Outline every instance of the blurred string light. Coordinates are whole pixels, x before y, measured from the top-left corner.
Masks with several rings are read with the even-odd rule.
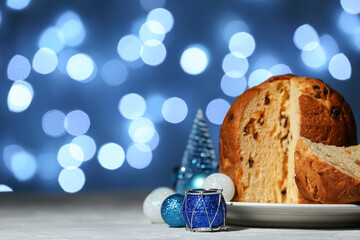
[[[187,73],[191,75],[197,75],[203,72],[206,68],[208,64],[209,60],[209,55],[207,49],[201,45],[197,44],[193,44],[195,45],[188,46],[184,51],[181,56],[180,60],[180,64],[183,70]]]
[[[221,30],[223,31],[222,35],[225,42],[228,43],[233,35],[239,32],[245,32],[249,33],[250,31],[248,24],[241,20],[237,19],[237,20],[230,21],[227,23],[226,23],[225,27],[221,26]]]
[[[147,17],[147,22],[154,21],[155,21],[161,24],[163,27],[165,31],[165,33],[168,33],[172,28],[174,24],[174,19],[172,13],[167,10],[163,8],[157,8],[150,11]],[[156,32],[155,28],[154,30],[153,28],[152,31]]]
[[[68,75],[73,79],[80,82],[87,82],[92,79],[90,78],[94,72],[95,68],[95,64],[91,57],[83,53],[79,53],[74,55],[68,60],[66,68]]]
[[[12,188],[9,187],[9,186],[2,184],[0,184],[0,192],[13,192]]]
[[[125,160],[125,153],[122,147],[115,143],[109,143],[105,144],[99,149],[97,157],[99,162],[102,167],[106,169],[113,170],[117,169],[122,166]]]
[[[26,151],[20,146],[15,144],[11,144],[4,147],[3,152],[3,159],[6,167],[10,170],[11,170],[11,165],[12,157],[17,153]]]
[[[96,151],[96,144],[94,140],[94,139],[89,136],[85,135],[81,135],[74,138],[71,143],[75,144],[75,145],[80,147],[82,151],[83,155],[83,160],[81,161],[87,161],[91,159],[95,155]]]
[[[146,109],[146,103],[143,97],[135,93],[125,94],[119,101],[118,109],[121,115],[126,118],[131,120],[139,118],[145,113]]]
[[[146,167],[151,163],[152,159],[152,154],[151,150],[147,145],[143,144],[135,144],[130,146],[127,150],[126,155],[126,159],[130,166],[137,169],[142,169]]]
[[[359,14],[360,12],[360,4],[359,0],[340,0],[341,5],[345,12],[352,14]]]
[[[56,23],[56,28],[61,32],[64,39],[65,45],[69,46],[70,47],[75,47],[79,45],[84,41],[86,33],[85,29],[81,20],[79,16],[75,13],[71,11],[68,11],[61,15],[58,19]]]
[[[239,78],[245,75],[249,67],[249,64],[247,59],[244,55],[240,57],[240,54],[235,55],[232,53],[228,53],[223,60],[222,65],[223,70],[227,76],[234,78]]]
[[[157,122],[163,120],[164,120],[161,112],[161,108],[166,99],[162,96],[157,94],[153,94],[155,95],[152,95],[146,99],[147,110],[147,114],[149,114],[150,115],[153,122]]]
[[[226,101],[222,99],[213,99],[207,106],[206,111],[206,115],[210,122],[219,125],[221,125],[230,107],[230,104]]]
[[[57,156],[58,163],[59,163],[61,167],[65,168],[70,167],[79,167],[82,163],[84,159],[84,154],[81,148],[77,144],[71,143],[70,143],[63,145],[59,150]]]
[[[352,71],[350,62],[346,56],[342,53],[338,53],[340,54],[337,54],[331,58],[328,68],[330,73],[335,79],[342,80],[346,80],[350,78],[351,77],[351,73]]]
[[[65,132],[64,122],[66,117],[64,113],[62,111],[55,109],[47,111],[43,116],[42,119],[42,128],[45,133],[49,136],[54,137],[58,137],[62,136]]]
[[[146,118],[139,118],[132,121],[129,127],[129,135],[134,142],[141,143],[146,143],[150,141],[153,137],[155,133],[155,129],[153,124],[152,121]]]
[[[58,177],[58,180],[59,184],[64,191],[68,193],[74,193],[80,191],[83,187],[85,183],[86,178],[84,172],[80,169],[76,167],[67,167],[61,171]]]
[[[154,44],[150,45],[146,44],[146,43],[142,45],[140,52],[141,58],[145,64],[152,66],[156,66],[161,64],[165,59],[167,54],[166,49],[163,43],[159,42],[158,44]],[[147,42],[157,42],[157,40],[151,40]]]
[[[55,163],[57,158],[56,155],[57,154],[49,153],[42,153],[44,154],[40,154],[37,159],[38,163],[38,175],[40,178],[41,179],[46,181],[55,179],[58,175],[60,170],[60,166],[56,164],[53,163]]]
[[[31,66],[29,60],[25,57],[21,55],[15,55],[10,61],[8,65],[7,71],[7,75],[9,79],[14,81],[21,80],[25,80],[29,75],[31,71]]]
[[[33,155],[26,151],[21,151],[13,154],[11,158],[11,170],[13,173],[16,179],[20,181],[26,181],[33,177],[37,169],[37,163]]]
[[[360,51],[360,28],[358,29],[354,32],[353,38],[353,41],[357,51]]]
[[[70,47],[74,47],[80,45],[84,40],[86,33],[85,29],[81,20],[79,16],[75,12],[69,11],[62,14],[58,19],[55,26],[51,26],[44,30],[40,37],[38,44],[39,48],[47,47],[51,49],[57,53],[61,51],[66,46]]]
[[[30,105],[32,101],[34,93],[33,90],[32,86],[27,82],[20,80],[15,82],[14,82],[11,87],[8,94],[7,101],[8,107],[11,112],[21,112],[26,110]]]
[[[102,78],[107,85],[112,86],[117,86],[125,82],[128,75],[128,71],[126,66],[120,61],[116,59],[114,59],[105,63],[102,69],[101,74]]]
[[[31,0],[7,0],[6,3],[9,8],[16,10],[21,10],[25,8],[29,5],[30,1]]]
[[[167,122],[174,123],[174,124],[182,122],[186,117],[188,112],[188,108],[186,102],[180,98],[176,97],[173,97],[166,100],[165,101],[162,106],[162,114],[164,118]]]
[[[265,81],[272,76],[271,72],[265,69],[258,69],[254,71],[250,74],[248,81],[248,84],[249,88],[256,86],[260,84]]]
[[[350,34],[354,33],[356,30],[360,28],[360,19],[358,15],[356,15],[350,14],[344,11],[342,11],[339,16],[338,21],[338,27],[343,31]]]
[[[123,60],[132,62],[140,58],[140,51],[142,46],[142,42],[141,41],[137,36],[133,35],[127,35],[123,37],[122,37],[119,42],[117,48],[118,53],[119,55]]]
[[[82,135],[86,133],[90,127],[90,119],[88,115],[83,111],[79,110],[75,110],[68,113],[65,118],[64,123],[65,130],[71,135],[76,136]]]
[[[292,72],[289,66],[288,66],[284,64],[276,64],[272,66],[269,70],[269,71],[273,76],[287,74],[291,74]]]
[[[312,68],[319,68],[323,67],[326,63],[327,61],[326,54],[322,46],[320,45],[317,46],[317,47],[311,50],[307,51],[302,51],[301,54],[301,58],[305,65]]]
[[[229,49],[232,54],[238,57],[242,58],[243,56],[248,57],[252,55],[254,51],[256,46],[255,41],[252,35],[246,32],[238,32],[232,36],[229,42]]]
[[[60,31],[60,30],[54,27],[48,27],[48,28],[44,30],[40,37],[38,44],[39,48],[45,48],[43,47],[49,48],[58,53],[59,52],[64,48],[65,44],[65,40],[63,35]]]
[[[339,49],[338,45],[336,41],[332,36],[328,34],[325,34],[320,37],[320,43],[324,50],[326,55],[327,60],[328,60],[333,56],[338,53],[339,53]]]
[[[143,43],[148,44],[146,45],[154,46],[159,44],[164,40],[165,36],[165,30],[162,24],[156,21],[151,20],[146,22],[141,25],[139,32],[139,36]]]
[[[279,63],[279,61],[274,55],[270,54],[265,54],[261,56],[261,57],[256,60],[252,67],[254,69],[262,69],[260,68],[268,69],[275,65]]]
[[[222,90],[227,96],[234,97],[241,95],[245,90],[247,85],[246,79],[244,76],[240,78],[232,78],[225,74],[222,78],[221,80],[221,84],[220,85]]]
[[[155,129],[153,136],[150,140],[151,141],[146,142],[146,144],[150,149],[152,151],[156,149],[158,145],[160,140],[158,132]]]
[[[314,28],[310,25],[308,24],[304,24],[297,28],[294,34],[293,39],[295,46],[300,50],[305,51],[309,51],[313,50],[319,46],[319,38],[318,34]]]
[[[159,8],[163,7],[165,4],[166,0],[150,0],[152,1],[146,0],[140,0],[141,7],[146,11],[151,11],[152,9]]]
[[[58,59],[57,55],[52,49],[46,48],[42,48],[38,50],[34,56],[32,63],[33,69],[37,72],[43,74],[48,74],[52,72],[56,69],[58,63]]]

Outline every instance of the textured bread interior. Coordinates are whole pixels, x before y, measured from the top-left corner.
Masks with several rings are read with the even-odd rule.
[[[359,179],[360,179],[360,145],[347,147],[339,147],[331,145],[325,145],[321,143],[315,143],[305,138],[303,139],[313,152],[321,159],[340,171]]]
[[[242,151],[240,159],[243,171],[243,201],[252,202],[284,202],[286,197],[288,166],[288,158],[287,151],[289,143],[288,139],[290,125],[288,117],[289,101],[289,82],[285,81],[276,85],[272,85],[265,91],[259,92],[248,105],[244,114],[242,130],[242,139],[240,149],[251,149],[251,151]]]

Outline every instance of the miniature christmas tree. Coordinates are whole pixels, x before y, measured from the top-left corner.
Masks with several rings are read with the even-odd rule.
[[[218,163],[215,156],[215,152],[212,144],[207,126],[205,120],[203,113],[200,108],[197,112],[192,128],[183,158],[182,163],[177,176],[176,191],[178,193],[184,194],[189,180],[194,174],[201,173],[206,173],[210,174],[218,171]]]

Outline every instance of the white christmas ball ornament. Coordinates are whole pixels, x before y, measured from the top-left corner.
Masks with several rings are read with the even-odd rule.
[[[209,175],[205,180],[203,185],[202,188],[208,188],[223,189],[222,193],[225,200],[226,202],[231,201],[234,195],[235,191],[235,187],[233,182],[230,177],[224,174],[220,173],[216,173]]]
[[[145,199],[143,205],[143,211],[145,216],[153,222],[155,223],[159,223],[164,222],[161,216],[161,206],[164,200],[169,196],[175,193],[172,189],[165,187],[160,187],[158,188],[153,190]]]

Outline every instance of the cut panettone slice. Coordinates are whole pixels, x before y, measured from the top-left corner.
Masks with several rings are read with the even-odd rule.
[[[295,181],[302,196],[306,199],[317,202],[330,204],[351,203],[360,201],[360,145],[347,147],[339,147],[331,145],[326,145],[319,143],[315,143],[305,138],[299,138],[295,151]]]

